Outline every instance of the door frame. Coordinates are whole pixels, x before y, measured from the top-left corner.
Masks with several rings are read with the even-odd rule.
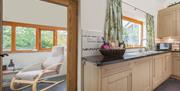
[[[45,1],[49,3],[52,3],[65,6],[68,8],[68,24],[67,28],[68,34],[68,39],[67,60],[67,91],[77,91],[77,73],[78,57],[78,0],[43,0],[41,1]],[[3,12],[3,0],[0,0],[0,13],[1,11],[0,18],[0,49],[0,54],[2,51],[2,28]],[[0,67],[0,81],[2,82],[2,67]],[[2,66],[2,62],[0,58],[0,66]],[[2,91],[2,84],[0,86],[0,91]]]
[[[2,26],[3,12],[3,0],[0,0],[0,54],[2,54]],[[0,56],[0,83],[1,81],[0,87],[0,91],[2,91],[3,84],[2,83],[3,79],[2,68],[2,58]]]

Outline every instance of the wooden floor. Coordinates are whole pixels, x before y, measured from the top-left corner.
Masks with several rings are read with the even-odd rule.
[[[66,77],[65,76],[61,77],[57,77],[52,79],[53,80],[57,80],[55,81],[64,79],[65,81],[64,82],[57,85],[49,89],[48,91],[67,91],[66,86]],[[51,84],[42,84],[44,83],[38,85],[38,91],[41,90],[41,89],[46,87],[50,85]],[[4,89],[3,87],[3,91],[9,91],[13,91],[9,89],[11,88],[8,87],[5,87]],[[30,88],[28,88],[23,90],[21,91],[32,91],[32,89]]]
[[[162,84],[162,85],[158,87],[155,91],[180,91],[180,80],[178,80],[170,78],[171,79],[169,79]]]

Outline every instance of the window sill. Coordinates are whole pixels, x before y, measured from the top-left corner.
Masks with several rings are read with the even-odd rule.
[[[143,48],[145,47],[128,47],[125,49],[134,49]]]
[[[42,50],[38,51],[17,51],[13,52],[9,51],[3,51],[3,53],[13,54],[16,53],[32,53],[45,52],[51,52],[51,50]]]

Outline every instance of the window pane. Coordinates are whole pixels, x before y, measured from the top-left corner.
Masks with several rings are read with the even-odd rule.
[[[35,28],[23,27],[16,27],[16,49],[19,50],[31,50],[35,49],[36,39],[36,29]]]
[[[53,46],[53,31],[46,31],[48,30],[44,31],[45,30],[41,31],[41,47],[44,48],[52,48]]]
[[[124,20],[123,21],[123,31],[124,29],[123,34],[123,39],[127,45],[136,46],[140,46],[141,44],[141,31],[142,33],[141,29],[141,25],[139,24]]]
[[[10,26],[3,26],[3,51],[10,51],[11,49],[11,39],[12,27]]]
[[[67,47],[67,31],[58,31],[58,46],[62,46]]]

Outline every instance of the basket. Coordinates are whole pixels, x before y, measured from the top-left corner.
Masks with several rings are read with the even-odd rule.
[[[104,57],[123,57],[124,53],[125,53],[126,49],[101,49],[99,50]]]

